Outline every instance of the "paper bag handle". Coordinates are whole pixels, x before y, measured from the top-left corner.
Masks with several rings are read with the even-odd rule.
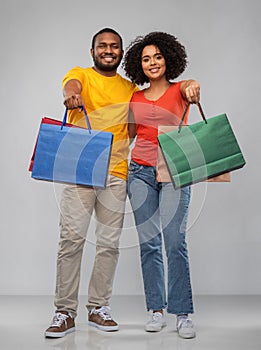
[[[182,126],[185,117],[187,112],[190,105],[189,102],[186,106],[182,117],[178,128],[178,132],[180,133]],[[207,125],[207,120],[205,116],[202,108],[199,102],[198,101],[197,105],[202,118],[205,122]]]
[[[78,107],[81,108],[84,113],[84,114],[86,121],[89,132],[90,134],[91,132],[91,127],[89,119],[85,108],[83,104],[82,106]],[[67,107],[64,114],[63,121],[61,126],[61,130],[62,129],[64,125],[65,125],[67,120],[68,109]]]

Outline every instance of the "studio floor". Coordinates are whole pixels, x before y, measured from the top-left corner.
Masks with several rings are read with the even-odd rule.
[[[144,300],[142,296],[114,296],[111,305],[114,318],[120,325],[120,331],[108,333],[100,331],[87,325],[86,319],[87,315],[85,307],[86,297],[80,296],[79,314],[76,320],[76,332],[59,339],[45,339],[43,335],[53,316],[53,297],[47,296],[0,296],[0,309],[1,313],[0,330],[0,350],[47,350],[132,350],[235,350],[261,350],[261,296],[194,296],[195,313],[192,317],[196,327],[197,335],[195,339],[186,340],[179,338],[175,328],[175,316],[167,315],[167,326],[160,333],[145,333],[144,327],[147,317],[144,307]]]

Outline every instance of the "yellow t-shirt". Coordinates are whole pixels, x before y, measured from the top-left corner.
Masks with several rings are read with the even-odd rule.
[[[129,102],[132,96],[133,92],[139,89],[129,81],[125,79],[118,74],[112,77],[103,76],[90,67],[86,68],[76,67],[67,72],[62,82],[63,88],[70,79],[76,79],[82,83],[82,90],[81,95],[93,130],[100,130],[112,132],[114,136],[109,171],[112,175],[126,179],[128,169],[127,158],[129,150],[128,127],[128,116]],[[68,122],[83,127],[87,127],[83,113],[76,109],[68,112]]]

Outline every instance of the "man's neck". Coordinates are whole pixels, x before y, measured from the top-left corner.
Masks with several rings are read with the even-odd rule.
[[[107,71],[101,70],[95,66],[91,67],[98,73],[104,76],[111,77],[115,76],[117,73],[117,71],[115,70],[111,71]]]

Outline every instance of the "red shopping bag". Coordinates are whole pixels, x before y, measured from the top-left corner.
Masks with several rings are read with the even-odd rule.
[[[43,117],[41,120],[41,124],[47,124],[62,125],[62,121],[53,119],[49,117]],[[33,168],[35,155],[36,151],[38,136],[37,137],[34,148],[32,156],[30,162],[28,171],[29,170],[31,172]],[[78,127],[76,126],[68,123],[64,124],[69,127]]]

